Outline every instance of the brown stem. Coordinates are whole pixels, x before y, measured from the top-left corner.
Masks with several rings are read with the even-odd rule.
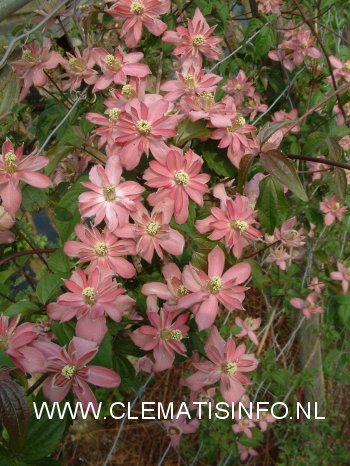
[[[26,235],[23,234],[21,230],[17,227],[16,227],[18,235],[34,250],[38,249],[34,246],[36,245],[32,243],[30,239],[28,239]],[[48,269],[51,273],[52,272],[45,258],[39,253],[38,255],[40,259]]]
[[[66,96],[57,84],[48,73],[44,70],[44,74],[48,77],[49,80],[54,86],[65,100],[68,100],[66,101],[70,103],[69,104],[73,105],[73,104],[70,99]]]
[[[303,10],[298,0],[293,0],[294,5],[295,4],[303,18],[305,22],[309,27],[319,44],[322,50],[328,65],[329,70],[331,77],[333,87],[336,92],[337,90],[337,85],[328,53],[323,43],[312,22],[307,16]],[[347,122],[347,117],[339,95],[339,94],[336,95],[339,108],[344,118],[344,121],[347,126],[349,126],[349,122]]]
[[[270,244],[262,248],[261,248],[253,253],[247,256],[245,256],[244,255],[243,260],[253,257],[275,245],[278,243],[279,243],[280,240],[277,240]]]
[[[40,254],[46,254],[55,252],[58,248],[48,248],[46,249],[38,249],[22,251],[17,252],[9,255],[0,261],[0,267],[4,265],[6,263],[18,257],[19,257],[27,255],[31,255],[38,254],[40,257]]]
[[[287,157],[291,159],[308,161],[326,164],[327,165],[333,166],[350,170],[350,164],[343,162],[339,162],[327,159],[328,158],[318,157],[306,156],[295,154],[285,154],[286,156]]]
[[[5,293],[0,292],[0,296],[8,301],[12,303],[16,303],[16,301],[4,294]]]
[[[33,393],[36,389],[40,387],[40,386],[46,379],[49,375],[47,372],[46,374],[44,374],[31,386],[27,389],[26,393],[28,396]]]

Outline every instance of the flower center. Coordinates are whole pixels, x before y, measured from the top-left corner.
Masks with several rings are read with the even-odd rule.
[[[193,46],[198,47],[204,44],[205,40],[205,37],[203,35],[199,34],[200,35],[196,35],[192,40],[192,42]]]
[[[127,84],[123,85],[121,93],[122,93],[122,95],[128,98],[131,98],[134,94],[134,92],[130,84]]]
[[[348,71],[350,71],[350,63],[345,63],[343,66],[344,69]]]
[[[340,208],[340,203],[338,202],[337,201],[334,205],[332,210],[335,211]]]
[[[109,70],[117,72],[118,71],[121,69],[121,65],[120,61],[113,55],[109,54],[105,56],[105,61],[107,65]]]
[[[114,122],[118,120],[121,112],[119,108],[117,108],[113,107],[106,110],[105,112],[108,116],[110,121]]]
[[[210,103],[212,103],[214,100],[214,98],[213,94],[207,91],[203,91],[205,92],[201,93],[200,97],[209,102]]]
[[[9,337],[8,335],[3,335],[5,336],[0,336],[0,349],[2,349],[6,351],[8,349],[8,345]]]
[[[234,362],[227,362],[223,364],[222,363],[221,369],[222,373],[231,375],[235,373],[237,370],[237,364]]]
[[[242,220],[232,220],[230,223],[231,227],[235,230],[239,231],[240,235],[241,234],[243,233],[248,229],[249,225],[246,221]]]
[[[68,63],[70,72],[77,74],[78,74],[82,73],[85,69],[85,64],[83,60],[73,57],[69,59]]]
[[[97,242],[95,246],[95,250],[96,254],[100,257],[102,257],[106,256],[108,252],[108,248],[106,244],[102,242]]]
[[[133,1],[130,7],[130,11],[133,13],[138,15],[142,15],[144,12],[145,8],[143,4],[139,1]]]
[[[158,222],[153,221],[149,223],[146,228],[146,233],[151,236],[155,236],[158,232],[160,228],[160,226]]]
[[[183,76],[185,83],[187,88],[192,89],[194,89],[195,85],[195,81],[194,76],[190,74],[187,74]]]
[[[176,172],[174,176],[175,182],[179,185],[187,185],[189,181],[189,176],[185,171],[181,170],[180,170]]]
[[[209,281],[207,287],[208,291],[212,294],[217,294],[220,290],[222,286],[222,281],[220,277],[216,276],[213,276]]]
[[[301,42],[300,46],[303,50],[304,49],[308,48],[308,42],[305,40]]]
[[[228,130],[229,132],[233,132],[240,128],[242,128],[246,123],[245,117],[241,116],[239,117],[238,117],[232,122],[232,126],[228,128]]]
[[[85,288],[84,288],[82,293],[83,295],[85,304],[90,305],[94,305],[96,302],[96,297],[95,290],[91,287],[87,287]]]
[[[107,202],[112,202],[116,200],[117,198],[115,187],[114,185],[109,185],[103,188],[103,193],[104,197]]]
[[[180,341],[183,339],[183,335],[181,331],[177,329],[176,330],[172,330],[164,329],[160,332],[160,335],[161,339],[166,341],[169,340],[173,340]]]
[[[175,436],[180,434],[180,430],[177,428],[172,426],[172,427],[169,428],[168,433],[171,436]]]
[[[35,55],[30,51],[28,50],[24,50],[22,54],[22,60],[28,63],[36,63],[37,59]]]
[[[7,173],[12,174],[16,172],[17,166],[17,158],[14,152],[9,152],[4,155],[4,166],[5,170]]]
[[[76,367],[72,365],[67,365],[62,368],[61,373],[65,378],[69,379],[73,378],[76,372]]]
[[[189,291],[184,285],[180,285],[177,289],[176,291],[176,295],[179,297],[187,295],[189,292]]]
[[[248,418],[244,418],[241,420],[241,424],[244,426],[248,426],[249,424],[249,420]]]
[[[151,124],[146,120],[138,120],[136,124],[136,128],[140,134],[145,135],[149,134],[151,131]]]
[[[235,86],[235,90],[237,91],[241,91],[242,87],[240,84],[238,84]]]

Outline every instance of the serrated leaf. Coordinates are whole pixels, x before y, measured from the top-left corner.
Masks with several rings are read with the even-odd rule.
[[[290,190],[303,201],[308,201],[306,193],[302,185],[295,168],[293,164],[287,159],[287,157],[280,152],[276,150],[272,150],[267,152],[260,155],[260,161],[265,170],[279,182]]]
[[[277,181],[270,176],[266,176],[261,182],[259,186],[260,192],[257,204],[260,222],[266,229],[269,234],[273,233],[275,227],[283,223],[287,216],[287,206],[282,186]]]
[[[211,132],[206,126],[207,122],[204,120],[192,121],[188,119],[183,119],[179,124],[177,128],[177,135],[174,139],[174,144],[179,147],[183,147],[187,142],[196,138],[209,137]]]
[[[23,447],[26,437],[28,427],[29,411],[26,394],[23,388],[16,382],[9,377],[3,378],[0,376],[0,416],[2,424],[5,426],[10,438],[10,446],[13,451],[18,453]]]

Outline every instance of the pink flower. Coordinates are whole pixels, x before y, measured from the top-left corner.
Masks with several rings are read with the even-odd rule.
[[[147,308],[156,311],[157,309],[157,299],[160,299],[166,302],[165,309],[176,310],[178,302],[178,300],[189,292],[183,283],[181,271],[175,263],[170,262],[170,263],[164,265],[162,269],[162,273],[166,282],[166,284],[159,282],[150,282],[143,285],[141,291],[147,298]]]
[[[341,146],[344,151],[350,151],[350,135],[347,135],[343,137],[339,140],[339,145]]]
[[[97,401],[88,383],[99,387],[112,388],[119,386],[121,380],[119,375],[111,370],[103,367],[86,364],[91,361],[98,352],[98,347],[96,343],[75,336],[68,345],[68,349],[62,348],[55,343],[42,341],[36,342],[33,346],[42,353],[42,358],[43,366],[41,372],[47,372],[52,373],[45,381],[42,386],[45,397],[51,402],[61,402],[67,395],[71,388],[86,410],[89,406],[89,402],[97,410]]]
[[[255,331],[259,328],[261,323],[261,319],[259,318],[255,319],[248,317],[244,319],[244,321],[243,322],[241,318],[237,317],[235,320],[236,326],[237,324],[240,328],[241,326],[241,330],[236,336],[236,337],[241,338],[247,336],[255,345],[259,344]]]
[[[247,288],[240,285],[249,278],[251,271],[250,265],[246,263],[235,264],[224,273],[225,257],[224,253],[219,247],[215,247],[208,255],[208,275],[204,272],[190,265],[186,266],[183,273],[183,280],[185,287],[191,292],[179,300],[179,308],[186,309],[196,304],[201,304],[196,307],[195,316],[196,321],[200,330],[208,328],[213,324],[218,313],[219,302],[226,310],[231,311],[235,309],[243,310],[242,303],[244,299]]]
[[[247,417],[242,417],[240,418],[238,413],[235,413],[235,416],[236,424],[233,424],[232,427],[233,432],[237,434],[241,433],[245,434],[248,438],[252,438],[253,434],[252,435],[251,429],[255,427],[254,422],[250,419]]]
[[[326,173],[325,172],[330,170],[330,167],[325,164],[317,162],[315,162],[307,161],[306,164],[309,172],[312,173],[312,180],[314,181],[322,178],[322,174]]]
[[[82,182],[84,186],[90,189],[90,191],[83,193],[79,196],[79,207],[82,218],[95,216],[95,225],[100,224],[104,219],[108,227],[112,232],[118,226],[125,225],[128,221],[130,213],[138,208],[140,204],[140,196],[144,190],[142,186],[136,182],[130,181],[121,182],[122,167],[117,156],[111,156],[107,161],[105,168],[100,165],[96,165],[92,167],[89,174],[90,182]]]
[[[319,306],[316,302],[319,297],[319,293],[313,292],[307,296],[305,300],[298,298],[292,298],[290,301],[291,305],[297,309],[303,310],[302,311],[306,318],[310,318],[312,314],[319,314],[324,312],[324,311],[323,307]]]
[[[280,245],[280,246],[270,249],[270,255],[267,257],[266,262],[269,263],[276,263],[277,266],[282,270],[286,270],[287,266],[287,262],[291,261],[292,257],[291,256],[286,250],[283,245]]]
[[[94,132],[95,135],[99,136],[98,146],[99,150],[103,145],[107,143],[107,147],[112,150],[115,144],[115,139],[118,134],[117,130],[118,126],[123,110],[120,108],[122,104],[119,101],[118,106],[112,107],[107,108],[105,112],[106,116],[101,115],[97,113],[89,112],[86,115],[86,119],[96,125],[100,126],[100,128],[95,129]]]
[[[37,338],[38,334],[35,324],[27,322],[18,326],[21,317],[20,314],[11,319],[7,316],[0,315],[0,348],[4,349],[7,354],[22,371],[26,372],[30,372],[30,367],[25,363],[25,359],[21,351],[25,347],[33,342]]]
[[[214,130],[210,137],[216,140],[220,140],[218,147],[224,148],[228,147],[228,157],[232,164],[238,168],[241,160],[247,150],[254,146],[254,142],[247,138],[246,134],[252,134],[256,129],[254,126],[247,124],[245,118],[237,113],[235,117],[231,121],[230,127],[219,128]]]
[[[142,371],[146,373],[152,373],[153,371],[154,363],[151,359],[146,356],[142,356],[144,357],[139,358],[133,365],[135,369],[136,373],[138,373]]]
[[[346,123],[342,112],[338,104],[337,104],[333,107],[333,111],[336,116],[337,120],[337,125],[340,126],[344,125]],[[349,117],[350,115],[350,102],[346,102],[343,106],[343,107],[346,117]]]
[[[337,280],[342,282],[342,288],[344,293],[347,293],[349,288],[350,276],[350,268],[345,266],[345,265],[338,261],[337,263],[338,271],[334,272],[331,272],[330,276],[333,280]]]
[[[153,369],[156,372],[168,369],[172,367],[175,357],[175,353],[185,356],[186,348],[181,340],[187,336],[189,328],[184,324],[188,321],[189,314],[182,314],[174,320],[174,313],[167,310],[161,309],[159,313],[153,312],[148,312],[148,317],[151,325],[143,325],[129,335],[134,343],[145,351],[153,351],[155,362]]]
[[[14,233],[10,232],[9,230],[14,224],[14,219],[12,215],[4,209],[2,205],[0,205],[0,244],[7,244],[12,242],[16,239]]]
[[[262,103],[260,95],[256,93],[254,93],[247,101],[243,109],[242,110],[243,113],[249,115],[249,121],[253,121],[254,120],[258,113],[262,113],[266,111],[268,107],[267,105]]]
[[[146,261],[151,263],[155,251],[160,258],[163,259],[163,250],[173,255],[181,255],[185,244],[183,236],[177,231],[169,227],[169,223],[173,214],[174,202],[169,200],[158,204],[153,208],[151,214],[141,205],[137,212],[130,214],[135,223],[118,227],[115,231],[116,235],[123,238],[132,238],[137,241],[136,248],[136,253]]]
[[[281,241],[284,245],[290,248],[297,248],[303,246],[305,243],[304,229],[300,227],[299,231],[294,228],[297,222],[296,217],[293,217],[282,224],[281,229],[275,228],[274,233],[275,240]]]
[[[22,196],[19,182],[22,181],[37,188],[46,188],[52,185],[51,181],[47,176],[35,172],[46,166],[49,161],[46,157],[38,156],[33,152],[22,160],[23,150],[23,146],[21,146],[15,151],[13,145],[8,138],[2,145],[2,153],[0,156],[0,195],[4,209],[14,216],[19,209],[21,204]]]
[[[200,95],[205,92],[214,94],[218,84],[222,79],[221,77],[211,73],[206,73],[198,67],[197,67],[192,64],[189,66],[184,66],[181,73],[177,72],[176,73],[177,80],[172,80],[166,81],[161,85],[160,90],[167,92],[164,97],[166,100],[173,101],[184,95]]]
[[[243,194],[249,199],[249,204],[250,206],[254,206],[259,196],[260,192],[260,187],[259,189],[260,182],[267,176],[262,173],[258,173],[252,177],[249,181],[245,183],[244,188]]]
[[[81,53],[78,48],[74,48],[75,56],[68,52],[67,53],[68,60],[64,61],[62,64],[66,71],[66,73],[62,76],[63,78],[68,77],[63,83],[62,88],[65,91],[69,89],[75,90],[79,88],[83,80],[87,85],[91,85],[95,83],[97,78],[97,72],[93,68],[95,64],[95,59],[93,58],[91,49],[87,48]]]
[[[75,232],[80,241],[69,241],[64,244],[64,253],[69,257],[79,257],[79,263],[90,262],[89,266],[86,268],[86,272],[90,273],[96,268],[105,270],[120,276],[128,280],[135,275],[136,271],[133,265],[121,256],[136,254],[135,243],[131,240],[123,240],[119,239],[111,232],[106,228],[101,232],[95,228],[90,229],[82,225],[75,226]]]
[[[191,434],[197,431],[200,424],[200,421],[196,418],[186,423],[187,418],[186,414],[178,414],[171,420],[162,422],[168,434],[171,439],[171,446],[176,447],[179,445],[182,434]]]
[[[321,212],[325,214],[324,220],[327,227],[334,223],[335,220],[342,221],[344,213],[347,209],[346,206],[341,207],[338,199],[336,195],[334,195],[330,198],[326,198],[323,202],[320,202],[320,208]]]
[[[218,60],[220,55],[220,49],[216,46],[222,40],[218,37],[211,37],[216,27],[217,26],[210,27],[202,14],[198,8],[196,8],[194,16],[192,20],[188,19],[188,29],[182,26],[177,26],[176,31],[166,31],[162,38],[163,41],[167,42],[174,43],[176,46],[172,53],[176,56],[181,56],[184,62],[185,61],[193,62],[200,67],[202,66],[202,56],[211,59]]]
[[[329,59],[331,63],[334,68],[334,72],[333,72],[336,82],[343,78],[348,82],[350,81],[350,60],[345,60],[347,61],[343,62],[338,58],[334,56],[330,56]]]
[[[226,92],[234,95],[236,106],[241,105],[245,97],[252,97],[255,91],[253,84],[248,78],[243,70],[239,70],[239,71],[236,77],[232,79],[227,81],[226,85],[221,88]]]
[[[272,121],[277,122],[283,122],[287,120],[290,120],[294,122],[294,121],[298,119],[298,112],[296,109],[292,109],[289,113],[283,110],[280,110],[274,113],[272,117]],[[290,128],[292,127],[291,131],[289,132],[296,133],[300,131],[300,126],[299,124],[294,126],[292,125],[287,125],[280,129],[284,134],[288,133]]]
[[[126,54],[118,47],[115,49],[114,54],[110,54],[106,49],[98,47],[100,48],[94,48],[92,52],[98,65],[101,69],[103,74],[97,78],[93,91],[94,92],[105,89],[113,83],[116,84],[125,84],[127,80],[127,76],[130,76],[139,78],[143,78],[152,73],[146,64],[137,63],[143,59],[143,53],[137,52]]]
[[[120,134],[116,139],[116,143],[123,146],[119,155],[122,165],[127,170],[132,170],[138,165],[142,154],[151,151],[154,157],[158,160],[163,160],[168,150],[168,146],[165,144],[164,140],[176,135],[176,126],[183,115],[166,115],[169,110],[170,103],[160,97],[149,94],[145,98],[143,102],[134,99],[127,104],[125,108],[126,113],[120,120],[118,129]]]
[[[233,253],[238,259],[242,254],[244,246],[249,245],[252,240],[259,240],[262,234],[253,226],[256,222],[254,217],[255,213],[249,206],[249,200],[244,196],[237,194],[234,200],[230,199],[226,201],[226,207],[223,209],[216,207],[211,208],[211,215],[205,219],[196,221],[196,229],[201,233],[213,232],[209,235],[209,239],[215,241],[219,240],[223,242],[228,249],[233,251]]]
[[[46,85],[49,80],[44,72],[46,70],[50,70],[57,67],[60,63],[64,65],[64,59],[59,53],[52,51],[50,53],[51,41],[47,38],[43,38],[43,47],[41,48],[38,42],[34,40],[31,44],[27,44],[23,46],[22,59],[12,62],[11,64],[17,77],[21,79],[24,87],[21,93],[20,99],[22,100],[27,94],[31,86],[42,87]]]
[[[258,424],[261,431],[264,432],[268,429],[268,424],[274,423],[276,422],[276,418],[271,414],[267,412],[261,411],[263,412],[259,412],[259,418],[256,412],[253,415],[253,421]]]
[[[258,6],[258,11],[260,11],[266,14],[274,13],[279,15],[280,11],[280,7],[283,3],[283,0],[257,0]]]
[[[241,444],[242,443],[237,442],[237,445],[240,456],[240,460],[242,461],[246,461],[248,459],[249,455],[254,457],[258,455],[258,452],[252,448],[246,446]]]
[[[203,194],[209,191],[206,184],[210,179],[210,175],[201,173],[203,161],[200,157],[191,150],[187,151],[184,155],[179,149],[170,149],[167,153],[165,160],[163,162],[157,161],[151,161],[148,168],[144,173],[143,179],[147,180],[147,185],[153,188],[158,188],[158,191],[149,195],[147,201],[153,206],[166,199],[172,199],[174,202],[174,216],[177,223],[182,224],[186,222],[188,217],[189,198],[199,205],[203,206]]]
[[[317,294],[321,294],[322,288],[324,288],[325,284],[319,281],[320,280],[316,277],[313,277],[309,285],[308,284],[308,289],[309,289],[317,293]]]
[[[120,37],[125,38],[125,42],[128,48],[136,47],[142,36],[143,26],[152,34],[159,37],[167,28],[167,25],[159,19],[160,15],[168,13],[170,11],[171,3],[169,0],[118,0],[112,7],[106,10],[110,14],[118,20],[123,20],[123,24],[120,33]]]
[[[76,269],[72,274],[71,278],[64,281],[65,285],[69,291],[59,296],[57,303],[50,303],[47,307],[47,311],[50,318],[64,322],[70,320],[75,316],[78,320],[76,331],[77,336],[98,342],[102,341],[107,329],[105,321],[105,313],[114,321],[118,323],[121,319],[124,311],[133,305],[134,300],[124,294],[125,290],[112,280],[111,275],[104,270],[94,269],[87,277],[81,269]]]
[[[205,352],[208,359],[202,362],[197,362],[193,364],[197,371],[186,379],[186,384],[193,390],[198,390],[205,386],[212,385],[220,381],[220,391],[226,403],[231,403],[240,401],[245,391],[244,386],[251,380],[243,373],[254,371],[259,363],[252,354],[245,354],[246,348],[244,344],[240,344],[237,348],[232,336],[225,342],[220,335],[216,327],[213,325],[205,347]]]

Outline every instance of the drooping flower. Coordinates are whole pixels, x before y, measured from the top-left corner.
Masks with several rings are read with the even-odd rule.
[[[173,255],[181,255],[184,247],[184,238],[180,233],[169,226],[170,221],[173,214],[174,206],[173,201],[169,200],[156,205],[150,214],[142,205],[136,212],[131,214],[134,224],[129,224],[117,228],[115,232],[119,237],[136,239],[136,253],[146,261],[151,263],[155,251],[160,258],[163,259],[163,250]]]
[[[90,263],[86,270],[87,274],[91,272],[96,268],[102,270],[110,271],[128,280],[136,274],[136,270],[132,264],[122,257],[126,255],[136,255],[136,250],[134,241],[125,239],[119,239],[111,232],[106,228],[101,232],[95,228],[91,229],[82,225],[75,226],[75,232],[80,241],[69,241],[64,244],[64,253],[69,257],[79,257],[79,263],[89,262]]]
[[[79,196],[79,207],[82,218],[95,217],[95,225],[100,224],[104,219],[110,231],[114,231],[117,226],[125,225],[128,221],[130,213],[139,208],[140,202],[140,196],[144,190],[142,186],[136,182],[130,181],[121,182],[122,167],[117,156],[112,156],[108,158],[105,168],[100,165],[96,165],[92,167],[89,174],[90,182],[82,182],[84,186],[90,189],[90,191],[83,193]]]
[[[255,319],[250,317],[248,317],[243,320],[238,317],[234,320],[237,326],[241,327],[240,333],[236,334],[236,337],[241,338],[248,336],[248,337],[255,345],[259,344],[255,331],[259,328],[261,323],[261,319],[259,318]]]
[[[292,257],[287,251],[282,244],[278,246],[270,249],[270,255],[266,258],[266,262],[269,263],[276,263],[277,266],[282,270],[286,270],[287,266],[288,265],[286,264],[291,262]]]
[[[342,263],[338,261],[337,264],[338,271],[332,272],[331,271],[330,277],[334,280],[336,280],[341,281],[343,292],[346,293],[348,292],[350,279],[350,267],[347,267]]]
[[[338,199],[335,193],[331,198],[327,198],[322,202],[320,202],[320,209],[323,214],[325,214],[324,219],[326,227],[334,223],[335,220],[342,221],[344,213],[347,209],[346,206],[341,207]]]
[[[249,207],[249,199],[241,195],[237,194],[234,200],[228,199],[224,209],[213,207],[211,210],[211,215],[205,219],[196,221],[196,229],[201,233],[206,233],[211,232],[208,238],[214,241],[221,240],[228,249],[232,251],[235,257],[239,258],[242,254],[244,247],[250,244],[252,240],[259,240],[262,234],[252,226],[256,223],[254,211]]]
[[[166,31],[162,38],[163,41],[175,44],[176,46],[172,53],[176,56],[181,56],[183,62],[187,61],[192,62],[200,67],[202,66],[202,60],[203,56],[210,59],[218,60],[220,55],[220,50],[217,44],[221,42],[221,38],[212,35],[216,27],[217,26],[210,27],[198,7],[196,9],[193,19],[188,19],[188,29],[182,26],[178,26],[175,31]]]
[[[225,260],[225,256],[223,252],[219,247],[215,247],[208,255],[208,274],[190,265],[185,267],[183,273],[183,283],[190,292],[179,300],[179,309],[187,309],[196,304],[195,319],[200,330],[208,328],[213,324],[218,313],[220,303],[228,312],[237,309],[243,310],[242,303],[244,299],[247,288],[241,285],[244,282],[249,278],[251,271],[250,265],[246,263],[240,263],[233,266],[224,273]]]
[[[116,139],[116,143],[122,146],[119,156],[123,167],[127,170],[132,170],[139,164],[142,154],[151,152],[157,160],[163,160],[168,150],[165,140],[176,135],[175,129],[178,123],[183,117],[182,115],[167,115],[171,104],[159,96],[147,94],[142,102],[137,99],[131,100],[125,107],[125,114],[120,120],[118,128],[119,134]]]
[[[182,435],[195,433],[198,429],[200,422],[197,418],[190,420],[188,423],[186,414],[178,414],[171,420],[167,420],[162,422],[162,423],[166,430],[168,435],[171,440],[171,445],[176,448],[179,444]]]
[[[127,81],[127,76],[137,77],[138,78],[143,78],[152,73],[146,64],[138,63],[145,56],[140,52],[136,52],[125,54],[120,47],[115,48],[114,54],[110,54],[106,49],[99,47],[93,49],[92,52],[97,64],[101,69],[102,75],[98,77],[93,88],[93,92],[99,91],[105,89],[113,83],[116,84],[125,84]]]
[[[61,347],[55,343],[42,341],[35,342],[33,346],[42,353],[42,373],[52,373],[44,382],[42,387],[44,395],[50,402],[61,402],[67,395],[71,389],[82,404],[86,410],[89,406],[89,402],[97,410],[97,401],[91,389],[88,384],[108,388],[114,388],[119,386],[121,379],[119,375],[110,369],[98,366],[91,365],[87,365],[94,357],[98,351],[98,347],[95,342],[86,340],[78,337],[74,337],[69,344],[67,349]]]
[[[245,353],[246,349],[244,343],[237,346],[231,336],[226,343],[220,335],[216,326],[213,326],[205,347],[205,353],[208,360],[201,362],[194,362],[193,365],[197,371],[186,379],[186,384],[193,390],[198,390],[203,387],[212,385],[220,381],[220,391],[226,403],[231,403],[240,401],[245,392],[244,385],[248,384],[250,380],[244,373],[253,371],[257,368],[258,362],[254,355]]]
[[[144,26],[152,35],[159,36],[167,29],[167,25],[159,19],[160,15],[168,13],[170,10],[171,4],[170,0],[118,0],[108,9],[106,11],[118,20],[124,20],[120,33],[120,37],[125,38],[126,45],[130,48],[136,47],[141,38]]]
[[[87,48],[81,53],[77,47],[74,50],[75,56],[67,51],[67,60],[62,63],[62,64],[65,69],[66,73],[62,75],[62,78],[68,78],[63,80],[62,87],[63,92],[69,89],[77,90],[80,86],[82,81],[89,85],[93,85],[96,81],[97,77],[97,71],[93,69],[96,61],[92,55],[91,49]]]
[[[315,292],[312,292],[307,296],[305,300],[304,300],[300,298],[292,298],[290,301],[291,305],[297,309],[303,310],[302,311],[306,318],[310,318],[312,314],[319,314],[324,312],[324,308],[317,303],[317,301],[319,298],[319,294]]]
[[[111,275],[104,270],[95,269],[87,276],[81,269],[76,269],[72,274],[71,278],[64,281],[65,285],[69,291],[59,296],[56,303],[50,303],[47,307],[48,315],[54,320],[65,322],[75,317],[78,319],[76,330],[76,335],[80,337],[100,343],[102,340],[107,330],[105,319],[106,314],[114,321],[118,323],[121,319],[124,311],[129,308],[134,304],[134,300],[128,296],[124,295],[125,289],[121,288],[117,282],[113,281]]]
[[[166,199],[170,199],[174,201],[174,216],[177,223],[182,224],[186,222],[188,217],[189,199],[202,206],[203,204],[203,194],[209,191],[206,184],[210,179],[210,175],[201,173],[203,161],[200,157],[191,150],[187,151],[184,155],[180,150],[174,148],[169,150],[163,163],[156,160],[150,162],[149,167],[145,172],[143,177],[147,180],[147,185],[153,188],[158,188],[158,192],[148,195],[148,202],[153,206]]]
[[[143,325],[131,333],[130,337],[136,345],[146,351],[153,351],[155,362],[153,369],[156,372],[168,369],[173,365],[176,352],[182,356],[186,354],[186,348],[181,340],[187,336],[189,328],[184,324],[188,321],[189,314],[185,313],[176,318],[173,312],[161,308],[159,313],[148,311],[148,317],[151,325]]]
[[[4,209],[14,216],[21,206],[22,195],[19,182],[22,181],[37,188],[46,188],[52,185],[51,180],[46,176],[36,172],[46,166],[50,161],[45,157],[36,155],[35,151],[23,159],[23,146],[19,147],[15,150],[13,145],[8,138],[2,145],[2,153],[0,156],[0,195]]]

